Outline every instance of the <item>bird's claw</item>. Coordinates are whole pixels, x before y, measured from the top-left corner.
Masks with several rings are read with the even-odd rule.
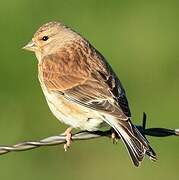
[[[111,136],[112,142],[113,144],[117,144],[118,140],[116,136],[116,133],[114,132],[112,132]]]
[[[72,128],[68,128],[65,132],[64,135],[67,135],[65,137],[66,143],[64,144],[64,148],[65,152],[66,152],[68,148],[69,148],[72,141],[72,133],[71,132]]]

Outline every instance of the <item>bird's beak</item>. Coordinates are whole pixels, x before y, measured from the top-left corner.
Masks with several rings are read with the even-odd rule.
[[[35,51],[37,47],[33,41],[31,41],[26,45],[22,48],[22,49],[30,51]]]

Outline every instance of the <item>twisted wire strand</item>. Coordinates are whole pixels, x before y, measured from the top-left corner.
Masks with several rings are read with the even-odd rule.
[[[62,144],[66,143],[65,135],[61,134],[60,135],[52,136],[42,139],[38,141],[28,141],[20,143],[10,146],[0,146],[0,155],[5,154],[11,152],[20,151],[24,151],[40,147],[45,146],[53,146]],[[157,128],[149,128],[151,129],[146,129],[141,132],[142,133],[145,135],[153,136],[158,137],[164,137],[173,135],[178,136],[179,136],[179,129],[171,130],[173,129]],[[87,140],[102,137],[108,137],[112,134],[109,133],[112,131],[105,131],[107,132],[99,131],[91,132],[83,131],[85,132],[80,132],[73,135],[72,138],[73,141],[80,140]],[[138,129],[141,130],[141,126],[138,126]]]
[[[0,155],[6,154],[10,152],[13,152],[24,151],[40,147],[45,146],[53,146],[62,144],[66,143],[66,139],[64,134],[59,134],[61,135],[52,136],[42,139],[38,141],[28,141],[9,146],[0,146]],[[179,136],[179,129],[175,129],[157,128],[150,128],[146,129],[146,115],[144,112],[143,117],[143,119],[142,126],[136,126],[141,133],[145,136],[161,137],[174,136]],[[72,135],[72,139],[73,141],[80,140],[87,140],[102,137],[111,137],[111,130],[107,130],[109,131],[96,131],[92,132],[84,131],[79,132]],[[116,137],[119,139],[120,139],[120,137]]]
[[[0,155],[15,151],[24,151],[36,148],[43,146],[53,146],[62,144],[66,143],[65,135],[61,134],[60,135],[52,136],[42,139],[38,141],[28,141],[9,146],[0,146]],[[103,136],[101,133],[101,135],[97,133],[96,134],[94,133],[84,132],[80,132],[78,133],[77,133],[72,136],[72,140],[74,141],[79,140],[84,140],[96,138]]]

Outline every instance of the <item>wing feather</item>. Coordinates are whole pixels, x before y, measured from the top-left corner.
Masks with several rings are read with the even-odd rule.
[[[110,67],[103,67],[108,65],[103,63],[98,62],[96,68],[92,68],[92,63],[91,65],[86,61],[82,61],[87,64],[83,66],[81,61],[80,63],[78,59],[73,58],[68,61],[63,62],[63,58],[61,56],[61,52],[59,52],[59,56],[55,55],[52,55],[44,57],[42,63],[39,67],[42,74],[42,80],[48,89],[52,91],[63,92],[66,97],[71,100],[93,109],[98,110],[124,120],[127,120],[130,116],[130,112],[125,94],[120,82],[115,75],[111,70]],[[77,65],[83,68],[75,68]],[[68,67],[72,70],[67,71]],[[79,57],[78,55],[74,57]]]

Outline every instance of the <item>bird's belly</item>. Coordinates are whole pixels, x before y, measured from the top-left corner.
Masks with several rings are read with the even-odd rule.
[[[56,117],[56,118],[62,122],[75,128],[78,128],[84,130],[93,131],[108,127],[108,126],[103,120],[101,116],[98,112],[85,107],[77,104],[68,100],[63,97],[65,96],[58,94],[60,93],[53,93],[55,92],[50,93],[46,91],[44,93],[48,103],[49,107],[52,112]]]

